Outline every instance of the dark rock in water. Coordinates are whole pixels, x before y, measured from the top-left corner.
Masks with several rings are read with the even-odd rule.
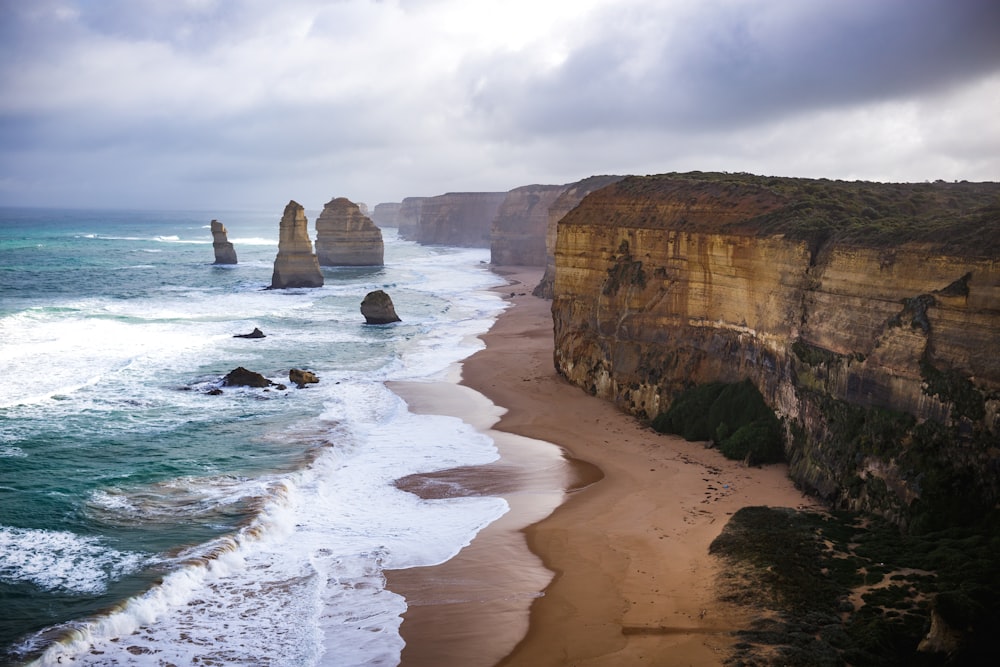
[[[205,393],[209,395],[219,395],[224,394],[222,390],[218,388],[214,388]]]
[[[228,241],[226,228],[222,223],[217,220],[212,220],[210,226],[213,237],[213,245],[215,256],[215,264],[237,264],[237,256],[233,244]]]
[[[295,201],[290,201],[284,211],[279,228],[279,246],[272,277],[271,289],[313,287],[323,287],[324,281],[317,258],[313,251],[313,247],[308,235],[308,223],[303,207]]]
[[[251,333],[247,334],[237,334],[232,337],[239,338],[245,338],[254,339],[267,337],[260,329],[255,327]]]
[[[267,388],[274,384],[261,374],[249,370],[243,367],[238,367],[226,375],[223,380],[223,386],[241,386]]]
[[[378,290],[368,293],[361,304],[361,313],[366,319],[366,324],[386,324],[401,321],[396,313],[391,299],[387,293],[381,290]]]
[[[289,372],[289,378],[290,382],[295,383],[299,389],[304,388],[307,384],[318,383],[319,381],[318,377],[313,373],[309,371],[297,369],[291,369]]]

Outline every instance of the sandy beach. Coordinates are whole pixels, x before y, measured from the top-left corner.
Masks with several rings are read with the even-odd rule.
[[[562,379],[553,369],[550,303],[529,294],[541,275],[541,269],[497,268],[513,284],[499,289],[512,304],[483,339],[487,347],[462,363],[460,382],[392,384],[413,410],[459,417],[494,437],[502,458],[494,464],[402,479],[399,485],[429,499],[450,495],[485,493],[505,497],[512,508],[502,519],[485,528],[468,547],[443,565],[388,572],[388,587],[406,597],[409,607],[400,630],[405,641],[402,666],[592,666],[633,664],[720,665],[732,641],[730,632],[748,624],[746,612],[717,600],[716,577],[719,565],[707,550],[732,513],[745,505],[812,506],[812,501],[793,487],[782,465],[750,468],[724,458],[717,451],[654,431]]]

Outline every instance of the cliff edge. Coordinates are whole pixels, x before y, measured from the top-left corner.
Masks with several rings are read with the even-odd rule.
[[[553,311],[556,367],[570,381],[646,420],[662,413],[683,390],[702,383],[750,379],[782,420],[791,475],[798,485],[839,507],[877,512],[905,526],[916,522],[923,528],[983,516],[1000,497],[1000,183],[889,184],[693,173],[627,178],[591,193],[559,222],[556,244]]]

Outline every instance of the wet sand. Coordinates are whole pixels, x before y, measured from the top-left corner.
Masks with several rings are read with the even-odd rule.
[[[655,433],[615,407],[567,383],[553,370],[550,302],[529,295],[542,273],[539,269],[498,268],[513,284],[499,289],[512,304],[483,338],[487,347],[461,364],[461,383],[395,383],[391,386],[415,411],[456,416],[489,433],[497,443],[502,459],[490,465],[401,479],[400,486],[428,498],[457,493],[486,493],[506,498],[512,509],[500,520],[485,528],[458,556],[439,566],[388,572],[388,587],[407,598],[409,608],[402,623],[403,667],[496,665],[523,666],[658,664],[683,665],[720,665],[732,641],[729,633],[748,624],[745,611],[717,601],[716,580],[719,564],[707,550],[731,514],[744,505],[811,506],[812,502],[793,487],[782,465],[748,468],[698,444]]]

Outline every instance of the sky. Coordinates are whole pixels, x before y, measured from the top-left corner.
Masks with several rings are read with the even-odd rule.
[[[458,191],[505,191],[527,184],[562,184],[599,174],[648,174],[694,170],[875,181],[1000,181],[1000,0],[271,0],[0,0],[0,205],[206,210],[281,210],[291,198],[314,210],[339,195],[367,205]]]

